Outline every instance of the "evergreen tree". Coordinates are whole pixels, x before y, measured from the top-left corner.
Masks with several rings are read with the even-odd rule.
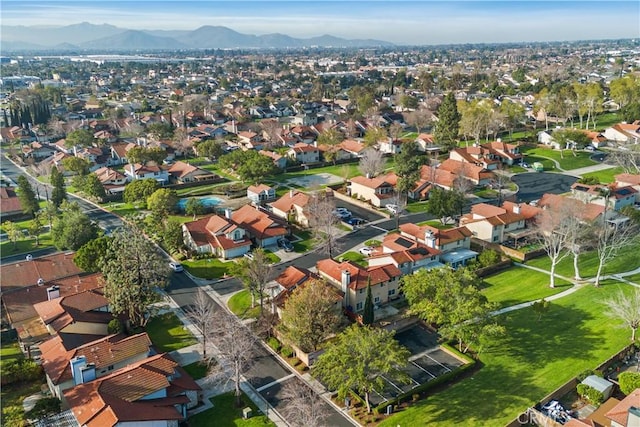
[[[23,213],[27,214],[33,217],[39,209],[39,203],[34,192],[33,188],[27,178],[23,174],[17,178],[18,188],[18,195],[21,205]]]
[[[449,92],[445,97],[442,103],[437,110],[437,114],[438,120],[435,126],[434,135],[436,142],[451,149],[455,145],[458,135],[461,116],[458,111],[455,97],[453,92]]]
[[[63,201],[66,200],[66,193],[64,177],[59,171],[56,166],[53,166],[50,177],[50,182],[53,187],[51,195],[51,201],[57,209],[59,208]]]
[[[364,310],[362,316],[362,325],[371,325],[374,321],[374,310],[372,294],[371,287],[371,280],[369,276],[367,286],[367,293],[364,306]]]

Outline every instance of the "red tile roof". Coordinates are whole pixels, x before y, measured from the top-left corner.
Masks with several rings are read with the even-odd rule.
[[[75,275],[81,274],[82,270],[77,267],[73,262],[74,253],[59,253],[57,254],[35,258],[30,261],[20,261],[0,266],[0,277],[2,277],[2,282],[0,285],[0,289],[3,294],[22,288],[35,285],[41,277],[47,283],[51,281]]]
[[[623,174],[619,174],[614,177],[617,183],[622,183],[625,185],[640,185],[640,174],[629,174],[625,173]]]
[[[346,270],[350,272],[351,278],[348,287],[354,290],[366,288],[369,278],[371,279],[371,286],[390,281],[391,279],[400,277],[402,274],[398,268],[391,264],[380,266],[369,267],[365,269],[356,265],[350,261],[338,262],[332,259],[325,259],[317,262],[316,267],[319,273],[328,278],[338,285],[341,285],[342,271]]]
[[[56,332],[75,322],[101,323],[106,324],[113,319],[113,315],[109,312],[103,311],[98,311],[98,309],[108,306],[109,302],[102,294],[102,289],[91,290],[38,303],[33,306],[35,310],[46,325],[50,325]]]
[[[252,236],[260,240],[278,236],[284,236],[288,234],[288,230],[282,220],[264,211],[250,205],[245,205],[232,213],[232,219],[242,228]]]
[[[14,213],[18,213],[22,212],[22,209],[20,201],[15,192],[12,188],[0,187],[0,212],[4,215],[9,215]]]
[[[277,200],[271,203],[271,206],[283,212],[288,212],[293,209],[294,205],[304,209],[307,205],[310,199],[310,196],[304,193],[297,191],[293,190],[288,192],[281,197]]]
[[[631,407],[640,408],[640,387],[631,393],[622,400],[608,412],[604,415],[609,419],[623,426],[627,426],[627,422],[629,411]]]
[[[424,241],[426,232],[429,231],[433,234],[436,239],[438,246],[447,244],[458,241],[463,240],[472,236],[472,232],[464,226],[450,229],[438,229],[428,225],[420,226],[410,223],[400,225],[401,234],[410,236],[415,240]]]

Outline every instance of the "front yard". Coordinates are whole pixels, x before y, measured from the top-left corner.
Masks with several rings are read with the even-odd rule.
[[[168,352],[196,344],[197,340],[183,324],[174,313],[169,312],[155,316],[149,320],[145,329],[158,352]]]
[[[222,261],[216,258],[204,258],[206,259],[180,261],[181,263],[186,270],[195,277],[206,279],[215,279],[224,277],[228,273],[230,268],[233,264],[233,261]]]
[[[230,298],[227,304],[229,308],[234,314],[240,318],[258,318],[260,314],[260,303],[258,298],[256,297],[255,307],[251,309],[251,304],[252,300],[251,295],[248,289],[243,290],[238,292]],[[271,310],[270,303],[264,301],[264,310]]]
[[[538,156],[550,158],[556,160],[563,170],[570,170],[594,165],[598,163],[590,159],[592,153],[583,151],[578,151],[564,150],[562,154],[560,150],[536,147],[535,148],[523,147],[522,152],[526,156],[526,160],[531,166],[531,156]]]
[[[566,297],[551,303],[550,310],[538,320],[538,315],[530,308],[515,311],[500,317],[507,329],[507,335],[493,343],[491,347],[483,349],[479,356],[483,366],[474,375],[463,380],[384,421],[381,425],[387,427],[420,425],[441,426],[463,425],[468,426],[503,426],[540,399],[585,369],[592,369],[629,343],[630,331],[615,328],[617,323],[607,316],[603,305],[599,302],[611,296],[620,289],[630,290],[631,286],[613,284],[609,282],[598,288],[588,286]]]
[[[207,427],[211,426],[222,427],[261,427],[265,426],[272,427],[276,425],[270,421],[268,417],[262,414],[251,400],[246,395],[242,394],[243,406],[237,407],[235,403],[235,396],[231,392],[216,396],[210,399],[214,407],[188,418],[189,426],[194,427]],[[244,419],[242,415],[242,410],[246,407],[251,407],[254,415],[248,419]]]

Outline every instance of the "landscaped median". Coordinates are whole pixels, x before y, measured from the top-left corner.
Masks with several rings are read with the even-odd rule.
[[[631,286],[614,284],[607,280],[601,287],[586,286],[572,294],[551,303],[549,311],[541,317],[530,308],[514,311],[500,317],[506,328],[506,335],[492,343],[485,343],[478,357],[483,366],[474,374],[385,420],[381,425],[390,427],[419,425],[440,426],[464,425],[469,426],[504,426],[541,398],[584,370],[592,369],[628,344],[629,336],[614,329],[617,325],[606,313],[606,307],[598,302],[609,298],[621,289],[631,290]]]

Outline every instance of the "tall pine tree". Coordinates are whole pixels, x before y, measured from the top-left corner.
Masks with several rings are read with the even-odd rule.
[[[51,201],[56,208],[59,208],[63,201],[66,200],[66,191],[64,177],[59,171],[56,166],[53,166],[50,177],[50,182],[53,187],[51,195]]]
[[[434,138],[437,143],[450,149],[455,147],[459,129],[459,125],[461,118],[461,114],[458,112],[456,100],[453,92],[449,92],[445,97],[437,112],[438,121],[436,123],[434,133]]]
[[[24,175],[20,175],[17,180],[18,188],[18,195],[19,199],[22,209],[23,213],[27,214],[34,218],[39,209],[39,203],[35,193],[29,181]]]
[[[371,285],[371,280],[369,276],[367,286],[367,292],[363,311],[362,320],[363,325],[371,325],[374,321],[374,308],[372,296]]]

